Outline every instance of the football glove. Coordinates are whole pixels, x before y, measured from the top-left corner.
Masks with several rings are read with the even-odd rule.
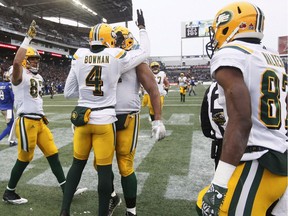
[[[36,22],[37,21],[33,20],[30,25],[28,30],[26,34],[27,36],[28,37],[32,39],[36,36]]]
[[[218,216],[218,214],[220,207],[223,202],[224,199],[227,192],[227,188],[224,188],[219,186],[212,183],[209,188],[208,190],[203,197],[202,204],[202,215],[205,216]]]
[[[140,9],[139,11],[137,8],[137,20],[136,24],[138,27],[142,25],[143,26],[145,27],[145,23],[142,10]]]
[[[162,121],[160,120],[155,120],[153,121],[152,122],[152,135],[156,141],[158,141],[162,139],[164,139],[164,138],[166,134],[166,130],[164,125]]]

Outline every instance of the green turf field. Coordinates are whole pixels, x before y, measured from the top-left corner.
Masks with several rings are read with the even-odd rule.
[[[200,108],[204,92],[206,87],[199,84],[196,88],[197,96],[186,96],[186,103],[180,103],[180,96],[177,88],[173,86],[165,100],[163,112],[163,119],[167,132],[167,136],[164,140],[155,143],[150,137],[151,124],[148,118],[148,108],[142,108],[141,115],[141,127],[135,162],[136,173],[138,178],[137,216],[196,216],[195,203],[199,190],[209,183],[213,175],[214,163],[210,156],[210,140],[202,135],[199,119]],[[59,215],[62,198],[62,193],[53,174],[41,152],[37,149],[33,160],[24,173],[17,187],[17,192],[22,196],[28,199],[28,203],[20,206],[10,205],[3,202],[0,203],[0,215],[7,216],[55,216]],[[44,110],[50,122],[49,126],[59,149],[60,159],[66,174],[72,161],[72,137],[71,124],[69,119],[71,110],[77,101],[67,100],[61,95],[56,95],[53,100],[48,97],[44,97]],[[72,215],[89,215],[93,216],[97,215],[98,202],[97,197],[97,175],[92,165],[93,160],[91,155],[82,176],[80,186],[88,187],[88,192],[74,198],[71,209]],[[17,147],[8,147],[7,138],[0,142],[0,192],[2,196],[8,181],[11,170],[17,157]],[[115,188],[121,197],[123,202],[115,211],[113,215],[125,215],[125,208],[119,175],[114,161],[113,168],[115,172]],[[2,117],[0,123],[0,131],[4,129],[5,123]]]

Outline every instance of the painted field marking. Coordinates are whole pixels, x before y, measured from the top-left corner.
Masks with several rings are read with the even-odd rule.
[[[193,142],[189,167],[189,172],[187,176],[170,176],[169,182],[167,188],[164,198],[171,199],[197,200],[198,192],[201,190],[211,182],[214,172],[214,161],[210,157],[210,152],[211,140],[205,137],[204,136],[201,131],[193,131],[192,138],[192,144]]]

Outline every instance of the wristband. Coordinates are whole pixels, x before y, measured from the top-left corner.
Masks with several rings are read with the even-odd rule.
[[[26,36],[23,41],[21,45],[19,46],[25,49],[28,49],[30,43],[32,39],[33,38],[29,37]]]
[[[220,160],[219,162],[213,178],[212,183],[222,187],[227,188],[228,183],[233,173],[236,168],[235,166],[228,163],[224,162]]]

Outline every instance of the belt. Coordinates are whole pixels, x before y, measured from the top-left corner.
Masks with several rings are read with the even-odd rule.
[[[20,117],[24,117],[28,119],[37,120],[39,121],[40,120],[44,117],[43,116],[42,114],[32,113],[20,113],[19,115]],[[33,117],[31,116],[35,116],[35,118]],[[41,118],[38,118],[39,117]]]
[[[104,107],[92,108],[91,107],[91,111],[97,111],[105,109],[109,109],[110,108],[111,109],[116,107],[114,106],[108,106]]]
[[[259,146],[247,146],[244,153],[249,153],[262,151],[269,150],[268,148]]]

